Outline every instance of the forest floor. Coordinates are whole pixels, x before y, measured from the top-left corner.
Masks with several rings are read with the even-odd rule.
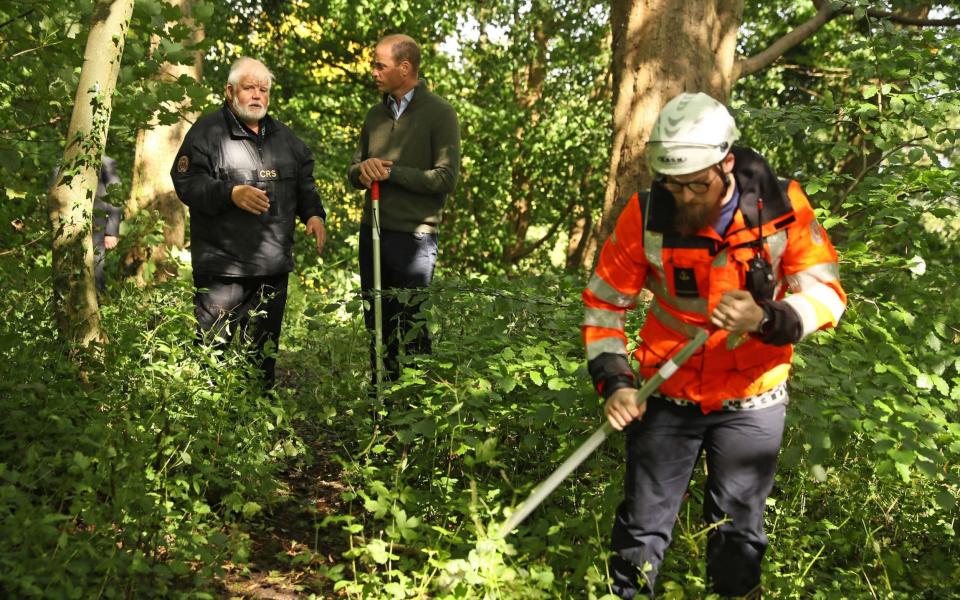
[[[342,561],[342,555],[348,548],[349,542],[338,528],[323,526],[324,518],[340,514],[346,509],[340,495],[347,487],[340,481],[342,469],[331,449],[339,442],[333,433],[302,423],[299,433],[306,446],[307,460],[300,460],[279,475],[282,495],[260,521],[250,524],[250,530],[240,535],[249,535],[250,559],[243,565],[225,564],[226,573],[220,590],[224,598],[253,598],[265,600],[286,600],[314,594],[324,597],[336,596],[332,581],[322,575],[323,567],[333,567]]]

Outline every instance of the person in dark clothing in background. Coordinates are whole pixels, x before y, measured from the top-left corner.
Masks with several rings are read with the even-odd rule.
[[[448,102],[431,92],[419,77],[421,53],[413,39],[405,35],[388,35],[379,42],[374,51],[373,78],[383,98],[368,111],[362,128],[358,147],[347,173],[349,182],[357,189],[369,189],[375,180],[381,183],[381,283],[385,290],[422,289],[431,283],[437,258],[439,225],[446,196],[453,191],[459,174],[460,150],[460,131],[456,113]],[[395,378],[399,371],[400,341],[406,338],[420,306],[416,303],[406,305],[389,292],[382,300],[386,378]],[[360,236],[359,261],[363,296],[372,306],[365,311],[366,327],[374,330],[373,297],[372,209],[369,192],[364,206]],[[405,345],[406,354],[428,354],[431,350],[430,338],[424,323]],[[376,370],[376,348],[371,343],[371,366]]]
[[[104,155],[100,167],[97,187],[95,192],[92,237],[94,253],[94,274],[97,293],[103,292],[105,288],[105,279],[104,266],[106,250],[112,250],[117,246],[119,239],[119,229],[123,210],[111,204],[104,199],[107,195],[110,187],[122,183],[117,173],[117,161],[111,157]],[[53,169],[52,175],[48,183],[48,189],[56,185],[61,166]]]
[[[119,227],[122,216],[122,209],[111,204],[104,200],[107,195],[109,187],[122,183],[117,173],[117,161],[109,156],[103,156],[94,204],[93,233],[93,243],[95,256],[94,271],[97,292],[102,292],[105,288],[105,276],[104,272],[105,252],[115,248],[119,240]]]
[[[225,344],[239,332],[254,343],[255,357],[268,389],[275,382],[275,358],[266,349],[268,341],[277,350],[286,301],[288,274],[294,269],[293,238],[297,216],[305,224],[307,234],[315,238],[317,253],[322,252],[326,236],[324,222],[326,216],[313,177],[314,160],[310,149],[286,126],[267,115],[273,75],[262,62],[244,56],[232,65],[225,89],[226,102],[220,110],[201,117],[188,132],[171,169],[175,191],[190,211],[192,264],[196,289],[194,300],[200,339],[217,344]]]

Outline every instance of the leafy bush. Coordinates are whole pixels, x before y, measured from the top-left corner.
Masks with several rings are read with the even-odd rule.
[[[298,453],[283,404],[273,396],[257,393],[240,348],[214,353],[195,347],[190,289],[181,281],[151,289],[117,288],[102,313],[111,338],[78,364],[68,359],[69,350],[57,344],[45,291],[39,283],[3,294],[0,351],[5,368],[0,403],[6,416],[0,430],[0,535],[7,542],[0,547],[0,586],[13,596],[87,597],[93,589],[106,596],[166,595],[176,589],[208,589],[213,576],[227,560],[243,560],[247,552],[241,536],[231,535],[238,523],[256,514],[276,490],[276,458]]]
[[[622,470],[620,439],[615,435],[504,542],[491,537],[491,526],[503,522],[507,509],[521,502],[600,422],[599,402],[588,384],[579,337],[581,283],[571,279],[518,279],[446,276],[430,290],[425,306],[435,343],[434,355],[409,362],[400,380],[390,385],[377,415],[367,389],[367,340],[361,329],[355,282],[341,290],[342,299],[301,318],[333,340],[320,345],[337,348],[335,363],[313,367],[337,372],[336,378],[319,375],[312,396],[326,407],[303,404],[301,414],[316,427],[337,432],[315,451],[336,454],[347,489],[340,495],[345,509],[324,519],[321,530],[329,545],[347,548],[337,569],[319,566],[315,573],[335,580],[336,589],[358,597],[600,597],[606,594],[605,550],[613,511],[620,498]],[[891,597],[907,597],[921,589],[936,597],[956,593],[954,578],[937,575],[955,571],[956,420],[947,410],[950,400],[940,397],[935,408],[915,385],[882,387],[906,427],[896,427],[874,397],[877,383],[854,375],[886,365],[909,372],[928,358],[926,345],[911,346],[911,340],[928,338],[919,328],[901,340],[880,334],[874,314],[864,315],[857,301],[863,284],[851,277],[852,307],[838,332],[820,334],[800,346],[778,484],[769,502],[768,531],[772,541],[765,569],[765,592],[772,597],[814,597],[857,596],[869,589]],[[667,598],[706,595],[703,561],[706,532],[699,517],[703,472],[699,470],[681,510],[674,542],[659,580]],[[868,345],[881,356],[897,357],[884,364],[862,349]]]

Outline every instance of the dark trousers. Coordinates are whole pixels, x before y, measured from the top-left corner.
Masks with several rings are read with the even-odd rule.
[[[105,256],[105,235],[103,231],[94,230],[92,235],[94,254],[94,276],[97,293],[105,291],[105,274],[104,270]]]
[[[275,381],[275,357],[266,355],[264,350],[268,341],[272,342],[274,354],[278,348],[287,294],[288,273],[262,277],[231,277],[195,274],[195,313],[198,325],[198,341],[220,347],[224,347],[239,334],[243,343],[253,343],[252,362],[261,369],[264,383],[269,389]]]
[[[719,411],[704,415],[696,406],[680,406],[652,396],[642,419],[625,429],[627,461],[624,500],[617,509],[612,536],[610,567],[614,593],[626,599],[642,593],[652,597],[656,575],[672,536],[672,532],[683,497],[701,453],[705,454],[708,472],[704,497],[703,516],[707,525],[722,522],[707,536],[707,572],[713,592],[723,595],[744,595],[759,585],[762,559],[768,542],[763,527],[763,510],[774,481],[777,457],[782,437],[786,403],[756,410]]]
[[[438,239],[437,234],[381,230],[380,237],[383,341],[385,345],[384,360],[387,379],[394,379],[399,373],[399,357],[401,345],[407,354],[430,354],[431,342],[425,323],[414,318],[423,303],[413,298],[399,298],[398,290],[418,290],[428,287],[432,279],[437,259]],[[369,304],[364,313],[366,327],[373,333],[375,329],[372,231],[370,227],[361,226],[359,255],[362,295]],[[371,335],[371,371],[375,382],[376,357],[375,336]]]

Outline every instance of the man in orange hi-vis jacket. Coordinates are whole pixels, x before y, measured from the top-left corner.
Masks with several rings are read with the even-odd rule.
[[[837,325],[847,301],[840,283],[837,254],[797,181],[780,180],[760,155],[748,148],[733,145],[739,135],[734,119],[723,105],[705,94],[683,93],[664,105],[650,136],[646,155],[655,179],[650,191],[631,196],[600,256],[599,263],[583,295],[585,310],[583,333],[590,372],[598,392],[606,399],[604,411],[613,428],[626,431],[625,499],[618,508],[613,528],[610,566],[613,592],[624,598],[653,594],[655,576],[670,541],[679,506],[701,452],[705,454],[708,471],[703,509],[710,531],[707,552],[707,571],[712,591],[722,595],[759,597],[761,562],[768,542],[763,527],[763,508],[774,481],[787,401],[786,386],[794,344],[815,331]],[[635,404],[636,379],[628,361],[624,311],[634,308],[642,287],[653,293],[635,355],[642,377],[650,378],[673,354],[702,328],[711,333],[706,345],[679,368],[646,403]]]

